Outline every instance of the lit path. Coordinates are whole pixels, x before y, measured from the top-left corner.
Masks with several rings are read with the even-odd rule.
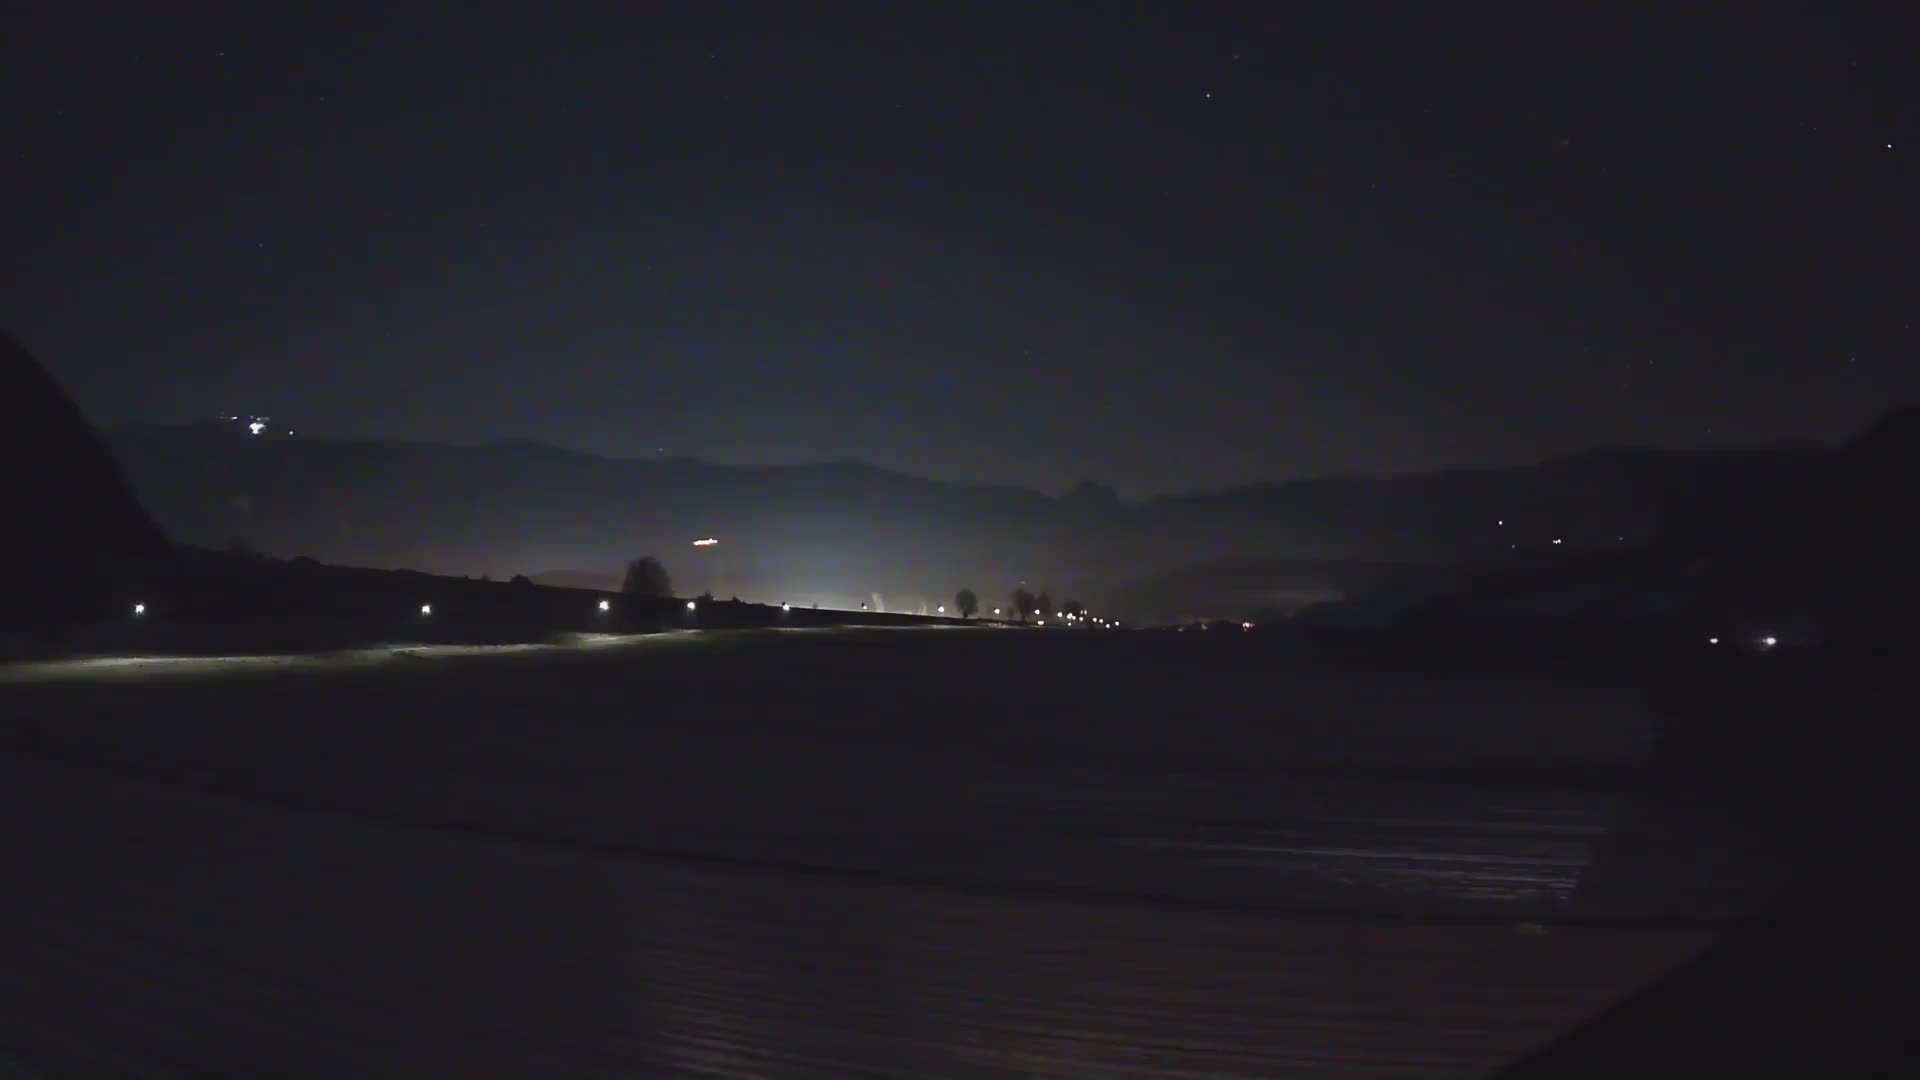
[[[387,1076],[1070,1077],[1476,1076],[1534,1046],[1698,950],[1702,935],[1686,932],[1421,926],[1382,920],[1258,916],[1197,909],[948,890],[606,857],[266,806],[0,757],[0,920],[0,1044],[51,1075]]]

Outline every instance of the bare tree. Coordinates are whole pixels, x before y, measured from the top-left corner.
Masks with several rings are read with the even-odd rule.
[[[979,611],[979,603],[976,594],[969,588],[962,588],[955,595],[955,606],[963,619],[970,619]]]
[[[1023,588],[1017,588],[1009,595],[1018,621],[1024,623],[1037,606],[1037,600],[1031,592]]]
[[[644,556],[629,562],[621,590],[625,595],[641,597],[663,598],[672,596],[672,587],[670,578],[662,563],[654,556]]]
[[[1048,594],[1042,591],[1037,598],[1035,602],[1039,611],[1039,618],[1044,619],[1055,616],[1055,610]]]

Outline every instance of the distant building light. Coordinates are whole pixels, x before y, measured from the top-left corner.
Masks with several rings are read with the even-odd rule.
[[[1778,643],[1778,638],[1769,634],[1761,639],[1761,644],[1766,648],[1774,648]]]
[[[781,605],[781,609],[783,612],[787,612],[791,610],[789,603],[783,602]]]
[[[1250,621],[1243,621],[1241,625],[1243,630],[1251,630],[1254,624]]]
[[[711,537],[704,537],[693,541],[693,546],[705,547],[710,546],[714,546],[718,544],[717,538]]]
[[[1717,636],[1712,636],[1708,639],[1710,645],[1718,645],[1721,639]]]
[[[601,599],[597,606],[599,611],[604,612],[610,611],[611,605],[609,599]]]
[[[1552,544],[1557,546],[1563,544],[1563,539],[1559,538],[1552,539]]]
[[[1500,527],[1504,527],[1504,519],[1500,519],[1495,523]]]
[[[1040,618],[1037,622],[1037,625],[1044,626],[1045,624],[1045,620]]]
[[[1001,607],[995,607],[993,610],[993,614],[997,617],[1001,615],[1002,611]]]
[[[686,602],[686,609],[690,611],[696,610],[697,606],[696,601],[690,600]]]
[[[419,611],[422,616],[430,616],[432,613],[432,605],[429,603],[423,603],[420,607]]]
[[[146,605],[143,603],[135,603],[132,607],[132,614],[137,617],[145,615],[146,610]]]
[[[248,423],[247,427],[252,435],[257,436],[263,431],[266,426],[263,422],[256,420]]]

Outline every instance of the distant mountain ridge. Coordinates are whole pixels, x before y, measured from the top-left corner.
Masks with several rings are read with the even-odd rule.
[[[830,604],[877,600],[890,606],[947,601],[964,584],[990,602],[1018,583],[1095,601],[1154,574],[1196,564],[1271,559],[1274,565],[1446,564],[1514,548],[1545,548],[1554,538],[1583,549],[1635,540],[1711,516],[1805,472],[1828,456],[1824,448],[1790,445],[1749,450],[1687,451],[1610,448],[1513,468],[1458,470],[1390,477],[1333,477],[1160,496],[1131,504],[1091,480],[1059,498],[1017,487],[955,484],[900,474],[858,462],[751,467],[682,459],[615,459],[518,440],[463,447],[404,441],[359,442],[195,426],[117,430],[107,437],[137,490],[173,536],[214,547],[236,539],[269,554],[306,554],[327,561],[499,576],[562,569],[610,573],[639,553],[659,554],[686,590]],[[719,536],[714,549],[693,549],[692,538]]]

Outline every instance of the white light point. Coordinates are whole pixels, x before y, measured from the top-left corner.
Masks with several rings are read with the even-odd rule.
[[[610,601],[606,599],[603,599],[598,602],[598,610],[604,613],[610,611],[611,606]]]

